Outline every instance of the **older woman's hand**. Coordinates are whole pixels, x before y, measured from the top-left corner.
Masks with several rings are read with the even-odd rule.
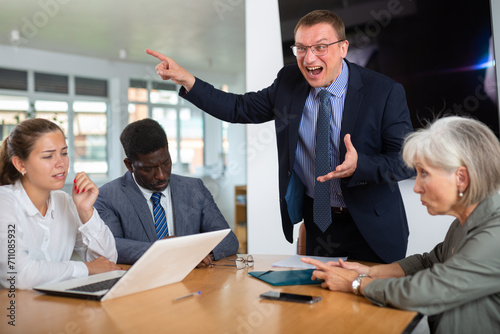
[[[345,269],[354,270],[359,274],[369,274],[370,268],[371,267],[355,262],[346,262],[341,259],[340,258],[338,262],[334,261],[330,261],[325,263],[326,265],[343,268]]]
[[[306,263],[314,265],[317,269],[313,272],[312,279],[320,279],[325,281],[320,285],[324,288],[327,288],[333,291],[350,292],[352,291],[352,282],[357,278],[358,274],[355,270],[346,269],[339,266],[324,263],[315,259],[305,258],[300,259]]]
[[[342,268],[356,271],[359,275],[364,274],[369,274],[370,268],[371,267],[355,262],[346,262],[341,259],[339,259],[338,266]]]

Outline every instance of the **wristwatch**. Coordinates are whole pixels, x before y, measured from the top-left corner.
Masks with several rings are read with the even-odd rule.
[[[352,283],[352,289],[354,294],[356,295],[360,295],[360,291],[361,283],[362,278],[366,277],[370,277],[369,275],[365,274],[360,274]]]

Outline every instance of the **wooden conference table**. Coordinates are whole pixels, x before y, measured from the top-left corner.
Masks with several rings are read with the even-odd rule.
[[[274,255],[254,255],[255,265],[253,269],[238,270],[234,267],[220,266],[194,269],[182,282],[105,302],[101,302],[45,295],[31,290],[17,290],[15,298],[16,312],[16,327],[8,325],[7,308],[12,298],[8,298],[8,290],[0,290],[0,302],[1,314],[0,333],[197,333],[373,333],[399,333],[411,331],[419,318],[417,313],[375,306],[365,298],[348,293],[333,292],[323,289],[318,285],[308,285],[275,287],[248,275],[248,270],[286,270],[286,268],[272,268],[271,264],[287,257]],[[323,300],[314,304],[303,304],[259,299],[259,295],[269,290],[321,296]],[[174,301],[177,297],[201,290],[201,295]],[[215,263],[228,263],[223,260]]]

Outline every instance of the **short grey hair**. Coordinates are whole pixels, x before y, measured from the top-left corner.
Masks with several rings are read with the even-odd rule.
[[[465,206],[475,204],[492,195],[500,189],[500,143],[493,131],[484,124],[474,119],[455,116],[440,118],[428,126],[409,135],[405,140],[403,151],[403,159],[409,167],[414,168],[416,161],[421,161],[450,173],[455,172],[459,167],[463,166],[467,168],[470,180],[469,185],[459,203]]]

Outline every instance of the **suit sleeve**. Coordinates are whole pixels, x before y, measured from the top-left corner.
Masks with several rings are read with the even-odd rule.
[[[364,152],[358,150],[358,161],[356,171],[350,179],[347,179],[347,186],[354,186],[365,183],[377,184],[384,183],[391,183],[406,179],[414,175],[414,171],[406,166],[401,156],[404,139],[409,132],[413,131],[411,123],[404,90],[403,86],[398,83],[394,83],[386,95],[380,120],[381,124],[373,125],[379,127],[381,144],[380,148],[372,148]],[[370,147],[372,145],[369,138],[363,147]],[[357,138],[352,138],[355,149]],[[369,122],[370,118],[366,117],[365,122]],[[376,142],[375,138],[372,142]]]
[[[199,185],[203,198],[202,219],[201,232],[215,231],[230,228],[227,222],[214,201],[213,196],[205,186],[201,180],[198,180]],[[213,251],[214,258],[217,260],[237,253],[239,247],[239,243],[237,237],[231,230],[230,233],[217,245]]]
[[[115,239],[116,246],[118,253],[118,258],[117,263],[122,264],[134,264],[152,244],[152,242],[134,240],[125,238],[121,219],[117,210],[109,199],[105,190],[101,190],[95,203],[94,206],[97,210],[101,218],[110,229]]]
[[[495,299],[494,295],[499,293],[500,269],[500,257],[492,255],[500,253],[500,223],[496,222],[474,233],[456,253],[443,262],[440,256],[442,245],[438,245],[430,254],[423,257],[413,257],[413,263],[419,263],[413,269],[407,270],[412,266],[408,260],[401,260],[406,265],[402,268],[409,271],[404,278],[397,278],[374,280],[364,289],[364,293],[367,298],[376,303],[384,306],[388,305],[407,310],[414,310],[426,315],[438,314],[458,307],[469,308],[475,312],[482,309],[480,305],[489,297]]]
[[[179,95],[195,105],[202,110],[219,119],[232,123],[254,124],[266,122],[275,119],[274,101],[278,84],[280,80],[280,74],[273,84],[269,87],[256,92],[250,92],[243,94],[239,94],[227,93],[217,89],[208,83],[198,78],[197,77],[193,88],[187,93],[182,87]]]

